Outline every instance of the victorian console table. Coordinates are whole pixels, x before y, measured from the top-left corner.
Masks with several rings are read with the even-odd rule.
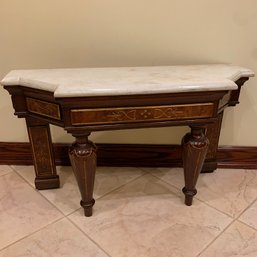
[[[36,177],[35,184],[37,189],[59,188],[59,178],[56,171],[50,132],[49,124],[60,126],[73,135],[76,139],[69,149],[69,156],[82,197],[81,205],[84,209],[85,216],[91,216],[94,203],[93,192],[96,164],[96,146],[88,138],[91,132],[96,131],[188,125],[191,129],[190,133],[186,134],[182,140],[185,184],[183,191],[186,205],[191,205],[193,198],[196,193],[196,182],[202,168],[206,171],[213,171],[216,167],[216,154],[223,112],[226,107],[237,105],[241,87],[248,78],[255,75],[251,70],[231,65],[196,65],[192,66],[181,66],[109,68],[23,70],[12,71],[0,82],[11,95],[16,116],[25,118],[33,154]]]

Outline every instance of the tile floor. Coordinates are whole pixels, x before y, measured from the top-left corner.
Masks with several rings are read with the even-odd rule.
[[[212,174],[201,174],[197,186],[199,192],[195,198],[193,206],[188,207],[183,204],[183,196],[181,192],[183,185],[183,174],[182,169],[175,169],[161,168],[157,169],[135,168],[98,168],[96,177],[95,190],[96,203],[93,216],[89,218],[83,217],[83,210],[79,207],[80,195],[70,167],[57,167],[61,180],[61,189],[39,191],[35,190],[33,185],[34,175],[33,166],[0,166],[0,257],[48,257],[53,256],[72,257],[197,257],[227,257],[238,256],[257,257],[257,170],[238,170],[220,169]]]

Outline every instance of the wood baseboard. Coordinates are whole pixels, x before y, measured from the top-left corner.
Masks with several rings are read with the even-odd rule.
[[[182,167],[181,152],[181,145],[157,145],[123,144],[98,144],[98,166],[120,166],[143,167]],[[220,146],[218,149],[217,161],[218,159],[218,167],[223,168],[234,168],[257,169],[257,147],[224,146]],[[11,165],[31,165],[33,164],[31,148],[29,143],[4,142],[0,142],[0,164]],[[68,144],[54,143],[55,161],[56,165],[70,165],[68,154]]]
[[[253,146],[249,147],[245,146],[222,146],[218,148],[217,161],[218,159],[218,167],[220,168],[224,168],[253,169],[257,169],[257,147],[253,147]]]

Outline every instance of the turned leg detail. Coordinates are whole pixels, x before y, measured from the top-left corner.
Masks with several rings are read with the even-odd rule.
[[[70,159],[76,179],[78,184],[82,199],[80,203],[84,210],[85,216],[90,217],[92,214],[92,208],[95,202],[93,198],[93,192],[95,176],[96,164],[96,146],[92,142],[88,140],[88,135],[79,136],[75,135],[76,141],[72,145],[69,150],[69,155]]]
[[[185,195],[185,204],[189,206],[192,205],[193,198],[197,191],[195,187],[197,182],[198,177],[203,165],[208,148],[209,142],[205,135],[204,131],[205,127],[191,126],[191,133],[186,134],[182,140],[183,154],[183,162],[184,170],[185,186],[182,191]]]
[[[27,128],[32,149],[34,164],[35,171],[36,175],[35,182],[35,187],[40,190],[43,189],[48,189],[59,188],[60,184],[59,177],[56,172],[55,162],[53,149],[52,145],[50,129],[49,124],[44,122],[40,120],[28,117],[26,119]]]

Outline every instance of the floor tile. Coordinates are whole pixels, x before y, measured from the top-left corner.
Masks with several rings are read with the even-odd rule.
[[[217,240],[200,255],[200,257],[257,257],[257,230],[252,229],[245,225],[236,221],[236,222],[231,225]]]
[[[249,209],[248,209],[240,216],[239,220],[249,225],[250,226],[251,226],[257,230],[257,200],[252,206],[251,205]]]
[[[44,198],[14,172],[0,177],[0,249],[17,240],[49,224],[62,217],[63,215]]]
[[[80,204],[81,197],[79,191],[78,186],[72,171],[72,167],[57,167],[57,171],[60,176],[61,188],[52,190],[43,190],[39,192],[50,201],[60,210],[66,215],[80,208]],[[144,172],[137,168],[121,167],[123,168],[105,167],[98,167],[97,169],[94,190],[94,198],[97,199],[107,193],[119,187],[140,176],[144,174]],[[34,168],[31,166],[14,166],[15,170],[22,176],[32,185],[34,186]]]
[[[6,248],[0,252],[0,257],[72,257],[70,256],[79,257],[106,257],[108,256],[100,249],[89,239],[85,235],[66,219],[62,219],[62,220],[50,225],[28,237]]]
[[[239,216],[257,197],[257,172],[254,170],[232,169],[217,169],[214,173],[204,174],[200,174],[197,184],[198,193],[195,197],[199,199],[235,218]],[[183,170],[178,168],[174,169],[162,168],[158,170],[147,170],[154,175],[171,184],[180,189],[183,188],[184,184]]]
[[[14,171],[12,169],[10,166],[6,165],[0,165],[0,176],[7,174]]]
[[[184,176],[183,169],[181,168],[142,168],[146,173],[150,173],[155,176],[170,184],[174,186],[180,190],[184,187]]]
[[[160,256],[175,257],[194,257],[210,243],[232,220],[231,218],[197,200],[195,201],[193,206],[189,207],[184,205],[177,189],[161,181],[150,174],[147,174],[129,183],[115,191],[96,201],[94,208],[93,216],[89,218],[84,217],[82,208],[68,217],[110,255],[113,257],[129,256],[130,257],[155,257]]]
[[[25,166],[21,165],[15,166],[17,165],[14,165],[10,166],[21,176],[30,184],[34,187],[34,183],[35,175],[34,166],[28,165]]]

